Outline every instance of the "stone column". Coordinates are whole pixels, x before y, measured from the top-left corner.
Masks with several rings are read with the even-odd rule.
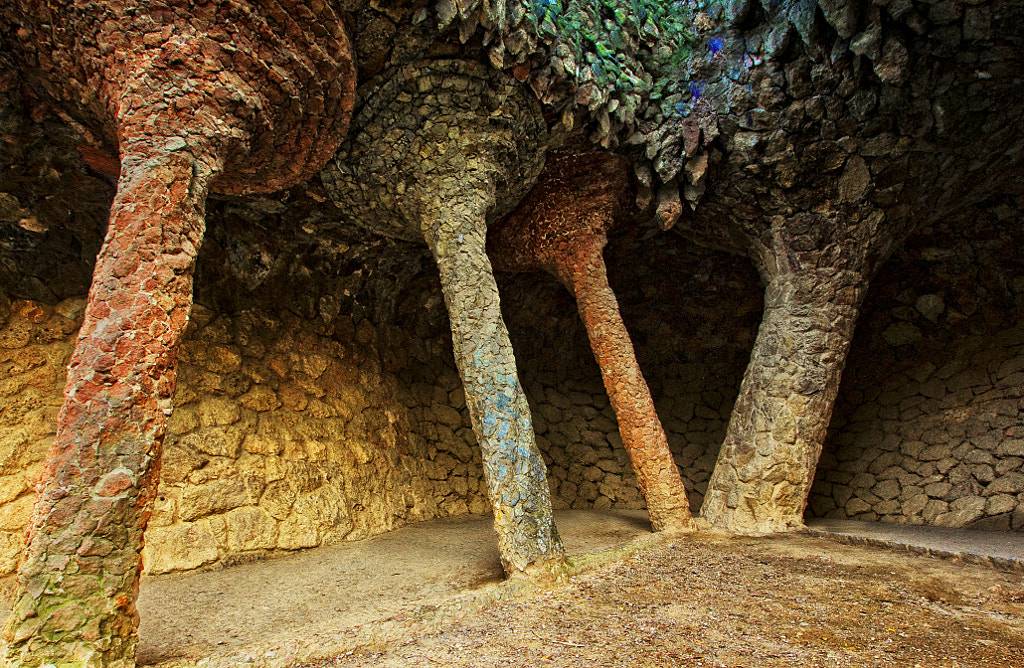
[[[719,456],[709,484],[701,514],[713,525],[743,533],[766,533],[803,527],[803,514],[834,404],[866,284],[861,272],[827,268],[810,269],[786,268],[768,277],[764,315]]]
[[[605,264],[601,252],[603,243],[582,251],[572,259],[572,285],[580,315],[584,322],[594,355],[600,367],[604,384],[617,419],[624,446],[627,450],[655,532],[666,530],[689,531],[694,528],[686,492],[659,419],[648,387],[636,359],[630,336],[623,323],[616,298],[608,282]]]
[[[84,320],[70,364],[63,405],[36,504],[13,610],[5,631],[7,665],[133,666],[138,620],[135,603],[138,594],[143,536],[158,482],[161,448],[175,385],[177,350],[192,303],[192,273],[204,229],[204,207],[212,166],[196,160],[179,139],[159,140],[127,147],[105,241],[98,257]]]
[[[487,223],[512,209],[533,184],[543,164],[548,132],[536,100],[515,81],[472,61],[436,60],[411,63],[396,72],[368,97],[352,123],[351,137],[321,177],[337,204],[358,223],[372,232],[409,240],[427,241],[438,266],[452,329],[455,358],[461,374],[474,431],[481,447],[503,567],[509,575],[564,558],[564,549],[554,526],[545,466],[537,448],[528,406],[516,373],[514,356],[501,315],[498,295],[486,249]]]
[[[537,184],[519,208],[494,228],[490,250],[499,268],[511,271],[545,270],[557,277],[574,295],[618,423],[624,445],[629,455],[655,531],[694,529],[686,493],[648,387],[637,362],[630,337],[621,318],[616,297],[609,285],[603,255],[608,229],[632,203],[628,160],[611,154],[592,153],[553,160],[542,173]]]
[[[544,463],[536,444],[528,403],[518,378],[512,346],[501,314],[498,290],[486,252],[486,205],[479,191],[462,191],[441,198],[446,205],[424,219],[426,239],[439,268],[442,287],[451,325],[455,358],[463,382],[468,410],[482,451],[484,474],[489,491],[502,563],[506,573],[523,572],[530,567],[563,558],[564,552],[553,519]]]
[[[159,475],[161,448],[175,384],[176,351],[191,309],[193,268],[203,233],[207,190],[237,194],[272,191],[307,179],[332,155],[347,127],[354,99],[355,73],[342,21],[328,5],[225,2],[196,9],[195,3],[172,0],[153,13],[143,2],[121,6],[77,0],[28,0],[15,8],[0,7],[0,18],[19,28],[8,33],[23,47],[12,51],[30,82],[71,113],[101,149],[115,147],[120,159],[119,180],[104,244],[97,259],[85,317],[71,361],[63,405],[42,480],[11,615],[3,632],[8,643],[4,665],[133,667],[138,621],[136,610],[143,540]],[[118,164],[110,154],[102,166]]]

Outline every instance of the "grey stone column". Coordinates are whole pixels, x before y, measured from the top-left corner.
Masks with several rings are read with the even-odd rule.
[[[766,533],[803,527],[803,513],[835,401],[866,283],[858,272],[822,268],[813,270],[787,269],[771,277],[765,292],[765,312],[702,509],[702,516],[713,525],[742,533]]]
[[[486,191],[460,189],[458,193],[443,192],[441,208],[424,213],[424,233],[439,268],[442,287],[451,324],[455,357],[463,382],[468,410],[482,451],[484,472],[489,491],[502,563],[506,573],[521,572],[534,565],[563,558],[564,552],[553,521],[545,464],[536,445],[528,403],[518,378],[511,342],[501,314],[498,290],[486,252]]]
[[[382,78],[353,121],[352,138],[321,176],[335,201],[357,223],[374,233],[411,240],[426,240],[437,263],[452,329],[455,358],[461,374],[474,430],[481,448],[503,567],[510,574],[563,558],[563,548],[554,525],[545,465],[536,446],[531,417],[517,374],[512,350],[501,314],[497,288],[485,250],[487,223],[512,209],[532,186],[543,166],[548,132],[536,100],[515,81],[472,61],[436,61],[415,62]]]

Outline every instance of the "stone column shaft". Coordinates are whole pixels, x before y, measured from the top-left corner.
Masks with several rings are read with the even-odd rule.
[[[629,454],[641,493],[646,502],[652,525],[655,530],[693,530],[693,525],[686,493],[647,385],[636,359],[630,336],[621,317],[617,300],[609,284],[602,254],[603,242],[585,245],[568,263],[569,267],[559,272],[563,281],[571,281],[570,286],[575,295],[580,315],[585,325],[595,358],[600,368],[604,384],[617,419],[624,446]]]
[[[536,443],[528,404],[517,375],[513,351],[501,313],[498,290],[486,252],[486,202],[476,202],[482,193],[468,193],[441,199],[453,205],[423,219],[424,233],[440,272],[442,287],[451,323],[455,359],[463,381],[468,409],[482,450],[484,474],[489,489],[502,563],[508,575],[564,558],[563,547],[554,524],[545,467]]]
[[[744,533],[765,533],[802,527],[805,506],[829,422],[866,284],[857,273],[823,269],[816,272],[784,273],[772,277],[766,289],[764,315],[702,509],[703,516],[714,525]]]
[[[42,480],[12,612],[3,634],[8,643],[5,666],[133,666],[138,618],[135,606],[141,568],[140,554],[160,471],[160,454],[175,385],[177,348],[191,308],[193,267],[204,230],[204,206],[210,169],[196,161],[188,150],[167,150],[159,139],[155,144],[124,148],[121,174],[105,240],[97,261],[84,320],[70,364],[63,405]]]

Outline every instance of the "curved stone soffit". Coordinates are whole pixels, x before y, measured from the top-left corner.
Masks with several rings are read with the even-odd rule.
[[[297,0],[266,2],[221,0],[200,9],[185,0],[168,0],[159,13],[77,0],[28,0],[0,11],[10,26],[14,53],[31,82],[62,107],[90,143],[100,148],[89,164],[116,177],[118,142],[150,134],[156,117],[159,136],[180,136],[191,149],[202,154],[212,141],[228,148],[223,171],[211,184],[211,191],[229,194],[273,192],[310,178],[333,155],[345,134],[353,107],[356,72],[348,39],[337,3],[308,3]]]
[[[525,87],[505,75],[476,62],[456,60],[422,60],[380,76],[353,119],[348,139],[320,175],[331,197],[351,221],[375,233],[406,240],[422,242],[417,200],[409,191],[431,174],[452,178],[462,171],[487,170],[496,183],[495,202],[488,219],[495,221],[513,209],[533,185],[543,168],[548,132],[538,102]]]

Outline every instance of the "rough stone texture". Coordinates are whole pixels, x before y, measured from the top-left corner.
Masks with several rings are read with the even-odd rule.
[[[864,288],[858,276],[844,276],[827,268],[822,275],[783,275],[772,278],[766,290],[764,315],[719,458],[709,484],[702,511],[707,520],[738,531],[751,532],[779,531],[802,526],[804,509],[826,432]]]
[[[475,433],[481,446],[504,569],[510,574],[563,557],[563,548],[554,525],[544,463],[536,446],[528,405],[517,375],[514,356],[501,315],[498,291],[486,253],[487,216],[499,216],[514,206],[538,176],[546,146],[546,129],[537,104],[515,81],[470,61],[415,62],[389,74],[363,103],[353,125],[353,137],[322,176],[334,199],[364,227],[398,238],[424,238],[436,262],[452,329],[452,341]]]
[[[825,20],[811,21],[788,3],[749,2],[707,5],[685,72],[659,88],[641,75],[636,86],[617,88],[617,78],[600,79],[587,54],[564,51],[536,59],[521,3],[493,3],[460,7],[446,18],[503,10],[517,21],[486,21],[483,29],[502,34],[485,45],[471,20],[442,35],[411,5],[370,9],[349,2],[362,80],[427,57],[465,57],[507,64],[541,96],[550,128],[576,127],[631,157],[639,183],[638,200],[662,220],[702,243],[766,261],[796,251],[835,267],[833,251],[821,248],[837,227],[852,223],[869,234],[879,264],[893,241],[912,228],[934,233],[938,223],[956,224],[985,240],[992,232],[976,225],[974,211],[997,211],[1002,230],[1020,227],[1022,13],[1018,1],[972,2],[958,15],[954,3],[884,3],[849,13],[838,2],[818,2]],[[987,293],[935,281],[905,302],[897,291],[876,309],[867,296],[861,348],[876,351],[851,361],[853,385],[840,396],[835,446],[863,425],[854,460],[889,466],[896,453],[910,459],[927,432],[937,480],[895,488],[883,473],[839,471],[827,444],[821,474],[837,474],[817,499],[878,516],[892,519],[895,505],[924,522],[955,521],[978,514],[978,501],[956,503],[952,489],[987,500],[981,523],[1022,525],[1014,440],[1000,421],[1021,417],[988,412],[984,379],[959,377],[955,389],[928,374],[907,407],[878,406],[873,390],[951,350],[963,350],[975,366],[988,365],[980,350],[993,341],[1012,368],[1018,313],[999,304],[1020,300],[1015,276],[981,262],[966,271]],[[398,243],[373,245],[344,230],[352,222],[316,180],[278,196],[209,202],[210,234],[197,274],[205,302],[235,314],[266,293],[317,327],[373,315],[383,341],[382,365],[415,378],[414,421],[428,412],[439,419],[418,429],[429,444],[457,443],[467,431],[448,428],[459,390],[448,352],[441,298],[423,250]],[[759,308],[753,275],[709,251],[675,265],[669,253],[690,251],[638,224],[610,243],[610,277],[685,481],[700,501],[754,332]],[[53,304],[85,291],[113,189],[100,176],[117,170],[110,150],[89,154],[90,172],[73,149],[98,116],[78,108],[76,97],[62,109],[80,121],[77,132],[45,103],[44,84],[28,82],[11,49],[23,38],[10,32],[13,9],[5,9],[0,61],[2,277],[11,297]],[[537,353],[523,375],[550,473],[555,504],[640,505],[583,330],[559,287],[530,277],[503,305],[525,319],[512,327],[518,349]],[[926,425],[936,401],[967,405],[961,434],[939,438]],[[751,253],[750,239],[764,241],[808,212],[820,216],[774,254]],[[249,527],[267,526],[250,510],[232,515],[239,540],[224,534],[225,546],[244,550],[268,543]],[[306,391],[291,385],[274,390],[282,410],[318,410]],[[212,439],[212,431],[190,436],[190,443],[225,454],[245,451],[233,438]],[[640,53],[665,47],[652,34],[622,40],[632,68]],[[907,452],[871,453],[881,438],[904,432],[913,438]],[[216,509],[242,499],[244,487],[234,483],[218,486]],[[917,260],[953,264],[954,248],[935,246]],[[452,470],[450,487],[461,489],[461,470],[436,453],[439,470]],[[231,350],[210,353],[218,369],[235,368]],[[991,448],[962,448],[978,432],[999,442]],[[256,392],[238,412],[274,403],[266,393]],[[289,546],[311,541],[309,530],[285,532]],[[410,272],[420,296],[398,300]],[[8,516],[13,526],[26,502],[19,491]],[[199,555],[209,554],[209,542],[193,533]],[[661,97],[634,104],[643,91],[657,89]],[[418,336],[402,338],[392,330],[409,325]],[[20,402],[1,418],[16,424]],[[434,382],[449,370],[456,384]],[[603,36],[618,24],[595,26]],[[973,491],[994,484],[990,497]],[[953,334],[935,336],[936,323]]]
[[[356,75],[345,30],[334,8],[328,3],[311,4],[290,0],[272,6],[228,0],[209,3],[197,12],[191,2],[165,2],[158,12],[143,6],[108,6],[74,0],[35,0],[3,9],[4,31],[13,44],[9,52],[43,98],[76,120],[92,146],[88,152],[90,162],[99,171],[117,177],[118,153],[125,154],[125,141],[148,136],[177,137],[198,156],[217,144],[224,167],[212,189],[217,192],[272,192],[301,181],[320,168],[342,141],[352,109]]]
[[[330,328],[314,326],[292,314],[248,311],[228,317],[197,306],[181,350],[174,412],[168,423],[160,484],[143,551],[146,573],[157,574],[239,561],[282,551],[368,537],[412,521],[489,510],[481,463],[453,363],[439,366],[440,353],[427,364],[405,363],[401,380],[383,366],[378,331],[365,319],[358,327],[343,319]],[[70,299],[53,307],[25,301],[15,302],[0,335],[4,364],[4,391],[17,399],[5,403],[0,443],[5,463],[0,510],[0,575],[10,575],[16,568],[46,452],[52,438],[66,365],[86,301]]]
[[[709,147],[711,173],[692,215],[681,218],[676,227],[690,238],[750,255],[773,295],[820,294],[809,302],[827,306],[814,331],[834,329],[848,339],[854,313],[841,311],[856,307],[871,276],[907,233],[1016,187],[1022,161],[1019,125],[1011,119],[1022,111],[1011,72],[1019,64],[1020,48],[1005,50],[996,44],[1018,41],[1012,3],[991,4],[1007,22],[993,22],[984,38],[960,41],[958,30],[928,29],[894,5],[875,7],[857,17],[855,37],[849,42],[786,14],[793,5],[765,6],[732,25],[731,37],[745,42],[745,55],[737,56],[728,38],[723,43],[724,59],[743,58],[748,65],[736,76],[718,80],[731,93],[707,109],[724,140]],[[776,432],[789,439],[788,412],[762,404],[755,386],[772,378],[773,345],[756,346],[747,377],[750,400],[739,400],[711,488],[721,488],[706,499],[702,512],[710,521],[733,529],[761,532],[800,524],[805,497],[825,430],[814,429],[773,468],[741,492],[734,485],[755,433]],[[811,345],[804,358],[811,363],[805,372],[789,375],[791,401],[800,403],[802,377],[826,397],[834,395],[846,348],[818,349],[805,333],[805,306],[798,299],[779,309],[766,300],[768,317],[791,311],[790,322],[766,322],[761,334],[769,338],[804,340]],[[784,13],[797,34],[774,43]],[[799,289],[781,290],[772,283],[787,275],[804,284]],[[892,341],[913,339],[914,331],[902,326],[890,332]],[[760,509],[735,512],[741,497],[752,500]],[[830,400],[817,409],[827,419]],[[973,135],[978,143],[952,140]],[[703,172],[691,179],[696,188]]]
[[[692,530],[693,524],[685,491],[647,385],[638,366],[630,337],[623,323],[615,296],[609,285],[603,254],[609,227],[625,213],[631,199],[628,161],[608,154],[589,154],[550,160],[537,185],[520,206],[494,229],[488,244],[490,254],[500,269],[519,271],[543,269],[555,275],[574,294],[619,425],[620,432],[655,530]]]
[[[175,383],[177,350],[191,307],[194,264],[205,230],[205,202],[214,177],[224,192],[264,192],[294,183],[318,169],[337,146],[350,116],[355,80],[347,39],[334,13],[323,6],[317,16],[300,6],[256,11],[244,4],[225,2],[196,13],[188,2],[152,13],[144,7],[101,6],[82,2],[36,2],[3,12],[5,32],[18,43],[10,55],[50,102],[70,109],[84,124],[94,168],[120,175],[104,242],[97,259],[85,317],[71,362],[55,440],[47,458],[12,613],[4,631],[7,660],[26,666],[52,663],[133,666],[138,616],[135,607],[141,563],[142,541],[157,486],[162,444]],[[253,40],[267,55],[266,60],[251,57]],[[120,162],[102,151],[116,141]],[[225,27],[229,25],[245,38],[236,43]],[[320,80],[332,80],[329,92],[320,88]],[[322,20],[330,29],[312,30]]]
[[[155,145],[123,157],[121,182],[113,205],[107,239],[97,259],[96,277],[69,369],[64,402],[42,477],[12,615],[5,629],[9,659],[31,665],[39,663],[101,661],[112,666],[132,662],[138,618],[134,605],[137,594],[143,534],[156,490],[160,453],[175,382],[176,347],[184,330],[192,297],[192,270],[203,231],[203,209],[210,172],[185,151],[163,149],[163,138]]]
[[[761,298],[757,275],[747,260],[722,253],[708,253],[674,235],[662,235],[654,228],[625,226],[613,229],[605,254],[610,282],[617,296],[623,319],[634,343],[638,363],[648,384],[694,512],[698,511],[722,440],[761,315]],[[503,306],[534,418],[540,448],[547,464],[556,507],[638,508],[644,506],[590,343],[572,297],[557,281],[543,274],[499,274]],[[677,281],[685,281],[686,289],[665,288]]]
[[[902,261],[886,267],[866,300],[877,308],[867,315],[865,336],[853,345],[850,377],[844,382],[836,415],[811,495],[808,512],[813,516],[1024,531],[1024,517],[1019,513],[1024,452],[1018,435],[1021,413],[1022,348],[1019,244],[1020,234],[1007,199],[999,198],[983,211],[964,213],[974,223],[946,221],[911,238]],[[912,339],[890,335],[898,326],[916,333]]]

